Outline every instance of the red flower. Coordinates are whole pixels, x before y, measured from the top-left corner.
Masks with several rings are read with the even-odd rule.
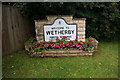
[[[65,39],[68,37],[66,36],[62,37]]]
[[[88,36],[91,38],[93,36]]]
[[[52,43],[54,42],[50,41],[48,42]]]
[[[82,41],[78,41],[79,44],[83,44],[85,42]]]
[[[63,44],[63,41],[60,41],[60,44]]]
[[[45,44],[46,42],[47,41],[42,42]]]
[[[55,38],[58,39],[58,37]]]
[[[78,36],[76,36],[76,40],[78,40]]]
[[[56,48],[60,48],[60,46],[59,45],[55,45]]]
[[[40,45],[40,43],[37,43],[37,45]]]
[[[37,46],[33,46],[36,48],[37,48]]]
[[[71,43],[75,42],[73,41],[75,40],[70,40]]]
[[[69,38],[66,36],[59,36],[63,39]]]
[[[43,42],[39,42],[41,43],[37,43],[37,45],[43,44]]]
[[[89,39],[89,41],[93,41],[93,39]]]

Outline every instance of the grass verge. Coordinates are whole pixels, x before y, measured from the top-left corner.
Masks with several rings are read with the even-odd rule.
[[[95,52],[93,56],[89,57],[90,56],[82,57],[71,57],[53,58],[31,58],[24,52],[26,51],[21,51],[17,53],[4,57],[3,58],[3,66],[2,64],[3,72],[3,77],[6,78],[117,78],[118,76],[118,43],[116,42],[99,42],[99,47],[98,52]]]

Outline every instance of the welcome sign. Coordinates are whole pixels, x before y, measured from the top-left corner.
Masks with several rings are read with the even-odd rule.
[[[66,41],[75,40],[76,38],[76,24],[67,24],[64,19],[60,18],[58,19],[56,19],[52,25],[44,25],[44,38],[46,42],[47,40],[47,42],[51,40],[51,41],[55,42],[56,40],[56,38],[61,39],[62,36],[66,36],[66,38],[67,36]]]

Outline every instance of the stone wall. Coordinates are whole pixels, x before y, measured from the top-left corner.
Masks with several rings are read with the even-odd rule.
[[[74,20],[72,15],[53,15],[55,16],[51,15],[53,16],[47,16],[47,20],[35,20],[35,24],[36,38],[38,42],[44,41],[44,37],[43,28],[44,30],[43,25],[46,24],[53,24],[53,21],[57,18],[64,18],[67,23],[70,24],[77,24],[77,31],[78,41],[81,41],[79,40],[84,41],[85,41],[85,25],[86,27],[85,23],[86,25],[85,21],[86,23],[86,18],[75,18]]]

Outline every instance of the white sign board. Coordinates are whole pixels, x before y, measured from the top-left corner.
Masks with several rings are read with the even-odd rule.
[[[56,40],[56,38],[61,39],[61,36],[66,36],[66,38],[67,36],[66,41],[75,40],[76,38],[76,24],[67,24],[64,19],[58,18],[60,19],[56,19],[52,25],[44,25],[44,35],[45,41],[48,41],[46,42],[51,41],[55,42]]]

